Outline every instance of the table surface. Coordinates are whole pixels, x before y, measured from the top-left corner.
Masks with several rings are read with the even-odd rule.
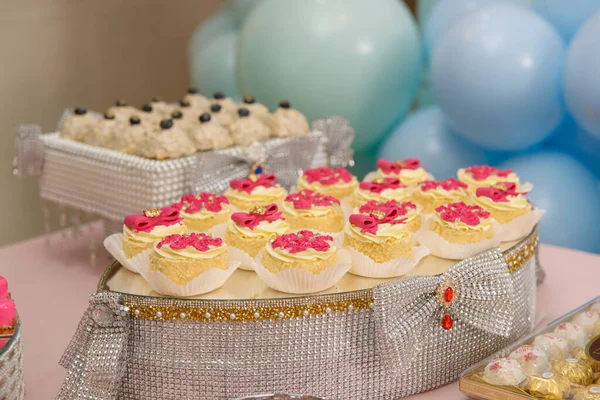
[[[26,398],[32,400],[52,398],[58,391],[66,371],[57,363],[69,342],[88,303],[88,296],[94,292],[100,276],[109,263],[108,258],[102,246],[103,231],[100,224],[90,224],[81,228],[76,236],[70,231],[63,231],[0,248],[0,275],[7,278],[23,324],[25,362]],[[600,256],[542,244],[540,248],[540,260],[547,275],[546,280],[538,289],[537,308],[539,317],[543,317],[543,322],[549,322],[600,294],[597,281],[600,276]],[[411,397],[416,400],[439,399],[466,399],[459,391],[457,382],[438,389]],[[92,248],[96,256],[95,262],[90,258]]]

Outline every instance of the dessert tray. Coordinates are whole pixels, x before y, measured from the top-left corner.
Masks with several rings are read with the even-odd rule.
[[[398,398],[437,387],[456,379],[463,370],[530,332],[534,325],[537,252],[537,228],[523,239],[491,249],[457,263],[428,256],[406,277],[386,280],[365,278],[347,274],[327,292],[310,295],[288,295],[269,289],[250,271],[237,270],[220,289],[196,298],[169,298],[156,294],[143,279],[115,262],[105,272],[75,335],[60,363],[69,370],[58,399],[94,398],[113,399],[175,399],[188,398],[231,399],[268,393],[297,393],[330,399]],[[441,324],[446,311],[435,294],[450,280],[456,284],[456,295],[449,306],[454,322],[450,330]]]

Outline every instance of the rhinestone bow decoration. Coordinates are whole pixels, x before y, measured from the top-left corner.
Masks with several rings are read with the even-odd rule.
[[[353,150],[351,147],[355,134],[353,129],[344,117],[334,116],[312,122],[312,127],[314,131],[319,132],[325,136],[325,149],[327,153],[329,166],[334,167],[344,167],[354,165],[353,156]]]
[[[60,361],[60,365],[69,371],[57,396],[57,400],[87,399],[96,399],[115,400],[127,365],[129,326],[129,315],[126,308],[122,306],[119,295],[115,293],[102,292],[91,296],[88,309],[81,320],[76,332]]]
[[[278,181],[284,188],[289,188],[296,183],[298,177],[302,171],[311,167],[315,156],[322,144],[323,136],[314,132],[302,137],[283,139],[272,139],[264,143],[254,142],[245,148],[239,147],[217,151],[199,153],[196,157],[196,167],[191,175],[190,188],[195,192],[223,193],[229,186],[229,182],[233,179],[243,179],[248,177],[250,169],[258,160],[264,164],[264,171],[276,172]]]
[[[405,368],[417,355],[425,342],[461,329],[467,325],[489,333],[505,337],[510,336],[514,314],[514,292],[506,263],[499,249],[491,249],[460,262],[443,274],[436,276],[411,277],[382,284],[374,287],[376,331],[376,338],[379,351],[391,369]]]

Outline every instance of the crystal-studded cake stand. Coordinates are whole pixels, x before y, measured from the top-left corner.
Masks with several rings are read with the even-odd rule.
[[[253,272],[236,271],[221,289],[194,299],[163,298],[153,292],[141,277],[113,263],[105,272],[75,335],[61,362],[68,370],[68,375],[57,399],[84,399],[93,398],[130,400],[203,399],[235,399],[269,393],[295,393],[329,399],[393,399],[435,388],[456,379],[464,369],[504,347],[531,330],[534,324],[537,252],[537,229],[517,243],[511,243],[500,249],[493,249],[457,263],[428,256],[406,277],[393,280],[367,279],[348,274],[333,288],[324,293],[308,296],[291,296],[265,288]]]

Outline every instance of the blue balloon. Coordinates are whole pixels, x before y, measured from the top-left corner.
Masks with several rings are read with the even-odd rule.
[[[431,84],[434,96],[450,123],[461,136],[483,147],[493,150],[520,150],[542,142],[562,120],[564,109],[561,99],[560,80],[565,51],[564,42],[551,26],[540,17],[528,9],[512,5],[498,4],[467,14],[452,24],[440,38],[433,51],[431,66]]]
[[[557,30],[566,41],[569,42],[581,26],[590,16],[600,9],[600,1],[596,0],[533,0],[533,9],[549,21]]]
[[[217,37],[209,44],[204,47],[202,51],[195,55],[191,60],[191,65],[192,83],[203,94],[209,96],[218,91],[224,92],[226,95],[235,99],[240,99],[241,97],[236,81],[236,53],[238,36],[237,32],[233,31]]]
[[[403,2],[396,0],[378,0],[376,6],[366,0],[262,0],[243,23],[240,34],[238,66],[238,80],[244,94],[251,94],[272,109],[283,99],[290,100],[293,107],[305,113],[310,120],[336,115],[347,117],[356,132],[354,146],[357,151],[367,149],[377,141],[394,122],[407,114],[417,91],[422,71],[422,52],[418,31],[413,17]]]
[[[482,150],[468,143],[454,134],[452,130],[446,122],[443,114],[438,106],[431,106],[411,114],[403,123],[396,127],[382,145],[378,153],[379,158],[394,160],[412,157],[419,158],[427,170],[437,179],[444,179],[455,176],[457,169],[475,164],[484,164],[488,162]]]
[[[222,6],[218,12],[212,16],[208,18],[201,24],[197,27],[193,33],[188,46],[188,59],[191,60],[216,38],[226,33],[237,31],[239,26],[236,13],[228,6]]]
[[[230,0],[230,6],[233,11],[236,15],[237,20],[239,24],[242,24],[246,17],[255,7],[261,0]]]
[[[594,177],[586,168],[573,158],[564,154],[552,152],[542,152],[534,154],[519,156],[502,163],[500,167],[512,169],[518,174],[522,181],[531,181],[535,186],[528,196],[537,207],[547,210],[540,223],[540,237],[543,242],[591,252],[600,252],[600,193],[597,189],[597,181]]]
[[[584,129],[600,138],[600,47],[599,43],[600,37],[600,12],[596,12],[584,25],[574,38],[567,52],[564,81],[565,95],[568,109],[575,119]]]

